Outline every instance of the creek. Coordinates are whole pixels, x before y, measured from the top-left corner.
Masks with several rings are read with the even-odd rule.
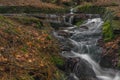
[[[120,72],[116,70],[111,69],[103,68],[99,65],[99,62],[101,58],[102,49],[99,45],[98,40],[102,38],[102,24],[104,23],[101,18],[97,17],[99,18],[94,18],[86,20],[82,25],[78,27],[73,25],[71,26],[73,27],[66,27],[61,30],[57,31],[54,32],[54,36],[59,40],[62,45],[61,48],[62,48],[62,52],[61,55],[67,59],[68,59],[67,64],[66,70],[69,72],[69,76],[68,76],[67,80],[120,80]],[[69,20],[70,23],[70,25],[72,20]],[[70,19],[73,19],[73,15],[72,17]],[[66,35],[67,33],[67,37]]]

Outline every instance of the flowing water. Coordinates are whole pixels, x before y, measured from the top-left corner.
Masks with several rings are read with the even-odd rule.
[[[72,35],[68,37],[62,36],[57,33],[59,32],[54,32],[54,35],[59,39],[61,43],[63,48],[68,48],[67,50],[65,49],[63,50],[61,54],[63,54],[61,55],[67,58],[78,58],[78,57],[86,61],[83,62],[87,62],[86,66],[92,67],[90,68],[94,71],[96,79],[87,79],[90,80],[120,80],[120,75],[119,71],[111,69],[105,69],[100,67],[98,63],[99,62],[102,51],[102,48],[98,46],[98,40],[102,37],[101,33],[102,34],[101,30],[103,22],[101,19],[102,18],[96,18],[92,19],[89,19],[83,24],[79,27],[73,26],[74,27],[64,28],[64,30],[61,30],[67,33],[71,33]],[[83,64],[78,64],[73,67],[73,70],[75,71],[71,72],[70,76],[72,76],[75,78],[73,79],[67,79],[70,80],[82,80],[79,77],[79,73],[75,72],[78,71],[77,68],[79,66]],[[85,71],[84,67],[83,70]]]

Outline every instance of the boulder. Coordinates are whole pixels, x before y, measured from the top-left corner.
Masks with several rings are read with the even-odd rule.
[[[92,66],[87,61],[78,57],[75,58],[70,58],[67,60],[67,62],[66,62],[66,71],[70,73],[74,73],[78,79],[79,78],[79,80],[98,80],[94,71],[93,71]],[[68,78],[68,80],[71,80],[71,74],[70,77]],[[76,78],[75,80],[77,80]],[[73,78],[73,77],[72,78]],[[74,80],[74,79],[73,79]]]

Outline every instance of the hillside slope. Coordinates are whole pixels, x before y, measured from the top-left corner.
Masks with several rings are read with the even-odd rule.
[[[120,17],[120,0],[98,0],[93,3],[100,6],[105,6],[109,9],[115,11],[116,15],[116,16]]]
[[[0,56],[0,80],[35,80],[33,79],[40,80],[52,80],[53,78],[59,80],[61,79],[57,79],[59,76],[59,71],[55,65],[61,63],[62,60],[58,54],[59,53],[59,49],[56,40],[54,40],[50,34],[51,27],[43,27],[39,20],[35,18],[29,17],[26,18],[25,16],[21,18],[9,18],[2,16],[0,16]]]
[[[61,7],[54,4],[42,2],[39,0],[0,0],[0,5],[3,6],[29,6],[27,5],[31,6],[43,8],[61,8]]]

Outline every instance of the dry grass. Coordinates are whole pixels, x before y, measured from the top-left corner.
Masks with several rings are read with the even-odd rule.
[[[120,0],[96,0],[98,1],[94,2],[95,5],[104,6],[105,6],[109,9],[114,11],[116,14],[116,16],[120,17]]]
[[[120,4],[120,0],[98,0],[93,2],[99,5],[107,5],[113,3],[115,3]]]
[[[57,54],[59,50],[57,47],[56,41],[51,38],[48,31],[42,30],[35,28],[35,24],[34,26],[27,26],[20,23],[14,21],[9,18],[8,18],[1,16],[0,17],[0,54],[0,80],[33,80],[34,77],[40,78],[42,80],[52,80],[53,77],[57,77],[56,74],[57,68],[56,68],[51,60],[52,55],[57,56],[59,55]]]
[[[0,5],[9,6],[32,6],[42,8],[54,8],[52,9],[57,8],[61,8],[61,7],[54,4],[41,2],[40,0],[0,0]]]

